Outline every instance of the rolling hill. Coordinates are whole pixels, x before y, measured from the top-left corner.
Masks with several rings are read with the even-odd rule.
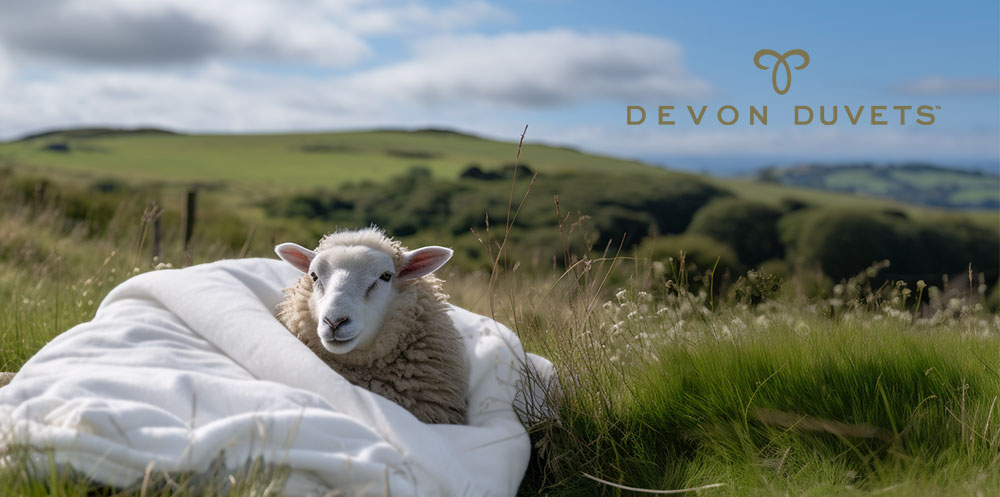
[[[786,185],[812,188],[863,195],[889,198],[905,202],[939,207],[993,209],[1000,209],[1000,176],[980,171],[954,169],[927,164],[904,164],[896,166],[875,166],[867,164],[824,165],[814,164],[804,164],[796,166],[764,169],[757,174],[759,179]]]
[[[493,167],[514,161],[516,143],[494,141],[451,131],[427,129],[414,131],[390,130],[304,134],[266,135],[186,135],[146,130],[97,132],[73,130],[40,134],[0,145],[0,161],[19,168],[87,176],[109,176],[141,181],[245,183],[257,187],[334,186],[350,181],[379,181],[404,172],[415,165],[425,166],[441,177],[455,177],[472,164]],[[651,168],[638,162],[592,155],[566,148],[526,144],[521,154],[534,170],[541,172],[583,172],[611,168],[625,172],[647,171]]]
[[[0,144],[0,168],[86,186],[107,179],[138,185],[154,185],[163,191],[185,189],[194,184],[214,189],[227,204],[235,206],[257,205],[259,201],[272,195],[333,188],[360,182],[381,182],[400,175],[416,166],[426,168],[437,179],[455,179],[474,165],[490,171],[513,163],[517,147],[516,141],[504,142],[444,129],[352,131],[317,133],[232,135],[192,135],[149,128],[129,130],[123,129],[90,128],[48,131],[17,140]],[[521,162],[540,174],[572,175],[593,172],[633,178],[649,175],[660,181],[693,177],[732,192],[737,196],[774,205],[792,201],[813,205],[901,211],[916,217],[936,216],[943,210],[916,205],[920,200],[903,196],[894,199],[875,197],[874,192],[834,191],[814,181],[792,181],[797,177],[790,171],[777,171],[780,182],[708,177],[656,167],[637,161],[585,153],[575,149],[526,142],[521,152]],[[990,205],[989,187],[996,196],[995,177],[963,177],[967,188],[953,196],[970,199],[970,206]],[[866,175],[878,174],[875,170],[822,171],[824,177],[838,184],[868,184]],[[902,170],[891,173],[908,177],[911,184],[933,185],[936,178],[945,178],[944,172]],[[967,216],[992,227],[998,223],[996,208],[966,210]]]

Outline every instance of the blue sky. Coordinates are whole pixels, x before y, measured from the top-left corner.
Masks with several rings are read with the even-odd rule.
[[[694,168],[722,169],[777,160],[928,160],[996,169],[1000,157],[1000,8],[997,1],[941,2],[580,2],[565,0],[460,1],[324,0],[203,2],[191,0],[55,0],[48,2],[0,1],[0,139],[42,129],[74,125],[158,125],[186,131],[231,132],[318,130],[396,126],[441,126],[512,140],[529,123],[529,139]],[[939,105],[933,126],[895,125],[896,114],[887,111],[888,126],[846,125],[842,113],[836,126],[791,126],[791,106],[923,105]],[[798,47],[810,53],[810,66],[794,72],[790,93],[776,96],[770,85],[770,72],[753,67],[753,54],[762,47],[782,52]],[[677,126],[655,126],[655,114],[642,126],[625,126],[625,105],[643,105],[653,115],[657,105],[676,105]],[[739,108],[742,120],[732,127],[713,123],[715,110],[724,104]],[[696,127],[683,118],[685,105],[709,106],[704,124]],[[747,125],[748,106],[769,106],[767,127]]]

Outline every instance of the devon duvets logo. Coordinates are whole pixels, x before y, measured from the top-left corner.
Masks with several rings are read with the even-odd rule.
[[[839,123],[852,126],[864,125],[879,126],[916,124],[926,127],[936,122],[935,111],[941,110],[941,105],[828,105],[797,104],[792,106],[778,106],[778,112],[789,117],[794,126],[808,126],[813,125],[832,126]],[[675,126],[681,119],[699,127],[708,113],[709,120],[725,126],[744,124],[751,126],[767,126],[769,122],[769,105],[740,105],[728,104],[715,107],[710,114],[708,105],[689,105],[680,106],[674,105],[656,105],[656,124],[663,126]],[[753,63],[758,69],[771,72],[772,89],[779,95],[786,95],[791,87],[793,71],[800,71],[809,67],[811,58],[804,49],[792,49],[781,53],[771,49],[761,49],[754,53]],[[644,105],[627,105],[626,110],[626,124],[631,127],[646,123],[647,113]],[[674,113],[679,108],[685,109],[690,119],[684,119]]]
[[[786,94],[790,88],[792,77],[792,71],[787,59],[792,56],[798,56],[802,58],[802,63],[793,69],[800,70],[806,68],[810,61],[808,53],[801,49],[795,49],[787,51],[781,54],[773,50],[767,49],[760,49],[754,56],[754,63],[759,69],[764,70],[771,69],[761,63],[761,59],[766,56],[773,56],[776,60],[772,72],[772,84],[774,89],[777,94],[782,95]],[[783,88],[779,88],[778,83],[778,71],[779,67],[783,67],[785,74],[785,84]]]

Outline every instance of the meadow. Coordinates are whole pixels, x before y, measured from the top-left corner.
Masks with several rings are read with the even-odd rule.
[[[456,243],[466,254],[443,273],[453,303],[500,320],[516,331],[529,350],[551,358],[560,372],[561,388],[546,397],[558,418],[539,422],[523,412],[535,449],[520,495],[640,495],[627,487],[648,490],[691,489],[689,495],[988,495],[1000,493],[1000,326],[995,275],[989,259],[967,267],[978,246],[999,241],[989,225],[995,213],[956,214],[875,199],[702,178],[597,158],[575,164],[572,150],[524,147],[520,157],[538,176],[485,181],[455,178],[473,161],[501,176],[518,151],[512,144],[497,143],[494,157],[475,147],[462,157],[461,136],[428,132],[429,137],[402,134],[414,143],[371,146],[386,170],[350,169],[356,176],[319,181],[294,166],[274,167],[290,154],[285,143],[269,152],[253,149],[254,139],[160,136],[105,137],[107,150],[136,139],[133,159],[99,160],[118,152],[50,152],[20,143],[0,145],[0,154],[11,169],[0,180],[0,371],[14,371],[51,338],[92,316],[103,295],[130,275],[230,257],[270,256],[274,241],[305,241],[336,225],[363,223],[355,216],[366,195],[384,198],[395,180],[400,190],[466,192],[463,198],[496,197],[498,204],[485,206],[493,222],[465,221],[475,232],[414,226],[407,242]],[[202,495],[192,475],[156,475],[132,489],[101,489],[78,476],[31,465],[14,451],[13,463],[0,470],[0,495]],[[651,191],[629,186],[631,199],[671,190],[696,205],[676,234],[664,234],[675,216],[653,215],[651,232],[630,246],[600,230],[603,217],[611,227],[649,211],[649,203],[607,205],[597,191],[626,188],[609,180],[595,187],[575,182],[573,173],[608,174],[623,178],[645,177]],[[878,242],[895,250],[887,255],[863,252],[832,277],[812,262],[828,255],[810,252],[825,235],[810,226],[849,222],[891,234]],[[730,211],[745,210],[749,201],[778,237],[776,247],[746,247],[716,239]],[[281,470],[251,467],[239,473],[217,475],[212,492],[271,496],[279,487]],[[196,237],[186,252],[182,246],[180,194],[190,183],[217,180],[227,184],[202,193]],[[938,240],[957,254],[915,279],[913,269],[895,271],[902,263],[917,267],[926,261],[905,244]],[[212,143],[246,139],[245,156],[206,158]],[[353,206],[324,202],[313,216],[285,210],[297,198],[333,198]],[[201,140],[203,148],[152,147],[141,140]],[[152,258],[153,220],[159,215],[164,232],[160,257]],[[847,204],[873,213],[874,221],[833,212]],[[431,174],[410,173],[419,147],[439,157],[418,159]],[[438,211],[418,209],[404,221],[422,220]],[[384,150],[410,150],[395,163]],[[453,220],[450,208],[432,219],[434,223]],[[191,154],[189,169],[174,168],[183,155]],[[573,191],[586,192],[595,202],[573,199]],[[938,231],[941,224],[966,227],[957,231]],[[356,137],[343,142],[362,149],[364,141]],[[663,205],[672,214],[689,203]],[[314,144],[321,139],[309,136],[296,144]]]
[[[924,205],[966,208],[1000,208],[1000,178],[995,174],[972,170],[953,169],[929,164],[905,163],[898,165],[875,167],[870,164],[853,164],[825,165],[805,164],[784,168],[772,168],[759,172],[758,176],[787,185],[800,186],[891,198]]]

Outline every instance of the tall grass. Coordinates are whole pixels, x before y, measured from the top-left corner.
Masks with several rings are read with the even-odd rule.
[[[554,360],[562,385],[548,401],[557,405],[558,418],[530,425],[536,455],[522,488],[522,495],[616,495],[630,493],[610,484],[657,490],[725,485],[702,491],[720,495],[831,494],[882,492],[892,495],[995,494],[1000,488],[1000,408],[996,406],[1000,392],[1000,317],[985,309],[978,294],[942,292],[921,308],[904,284],[873,289],[866,283],[878,267],[830,290],[830,299],[810,299],[782,290],[752,305],[741,282],[712,306],[710,274],[699,279],[706,287],[696,289],[689,274],[644,270],[621,257],[583,262],[590,276],[568,272],[562,278],[525,284],[525,276],[510,272],[498,282],[498,294],[517,294],[517,299],[500,298],[507,306],[501,319],[511,323],[529,349]],[[600,287],[614,263],[633,264],[631,281],[609,299]],[[465,285],[458,295],[474,295]]]
[[[540,281],[517,273],[520,264],[504,260],[505,230],[498,241],[485,237],[495,263],[489,289],[489,311],[496,317],[495,299],[503,303],[503,315],[530,349],[555,361],[561,385],[541,385],[545,398],[535,400],[555,408],[557,416],[530,425],[535,452],[520,493],[527,495],[617,495],[636,492],[679,493],[716,492],[723,495],[821,494],[869,493],[907,495],[996,494],[1000,489],[1000,317],[985,307],[985,285],[976,283],[970,268],[968,290],[932,288],[922,311],[924,284],[918,282],[916,294],[902,282],[872,288],[871,281],[888,266],[886,260],[827,290],[825,298],[810,297],[802,289],[816,287],[815,276],[804,271],[787,283],[772,275],[752,272],[740,277],[717,302],[715,266],[701,273],[687,263],[683,252],[664,264],[608,252],[566,257],[567,270]],[[625,273],[625,283],[610,299],[607,284]],[[560,233],[567,247],[567,231],[560,217]],[[538,413],[523,413],[528,421]]]
[[[613,245],[598,253],[573,254],[567,249],[559,266],[508,259],[505,239],[507,220],[497,221],[504,231],[479,233],[495,269],[490,273],[452,274],[446,287],[455,303],[495,317],[515,330],[528,350],[551,358],[559,373],[559,386],[543,385],[541,402],[556,414],[545,420],[522,412],[534,445],[532,460],[521,488],[521,495],[637,495],[621,486],[659,491],[693,488],[692,495],[809,495],[994,495],[1000,492],[1000,318],[984,305],[982,285],[916,288],[898,284],[873,288],[870,283],[881,265],[833,286],[804,271],[783,280],[764,272],[744,275],[720,291],[720,278],[708,268],[693,268],[681,252],[672,260],[650,262],[638,254],[623,254]],[[100,233],[67,216],[65,206],[49,203],[35,205],[0,189],[0,370],[15,370],[52,337],[91,316],[106,292],[131,275],[184,260],[178,243],[169,243],[161,261],[149,259],[147,226],[141,220],[149,199],[125,199]],[[132,489],[107,489],[88,481],[79,474],[54,472],[45,460],[8,452],[8,465],[0,470],[0,495],[198,495],[203,492],[269,496],[280,488],[280,468],[249,467],[231,474],[222,470],[204,476],[151,474]],[[241,241],[214,239],[207,230],[194,262],[265,252]],[[565,247],[587,233],[558,210],[557,200],[552,206]],[[531,186],[522,182],[519,191],[511,190],[511,222],[516,222],[517,202]]]

